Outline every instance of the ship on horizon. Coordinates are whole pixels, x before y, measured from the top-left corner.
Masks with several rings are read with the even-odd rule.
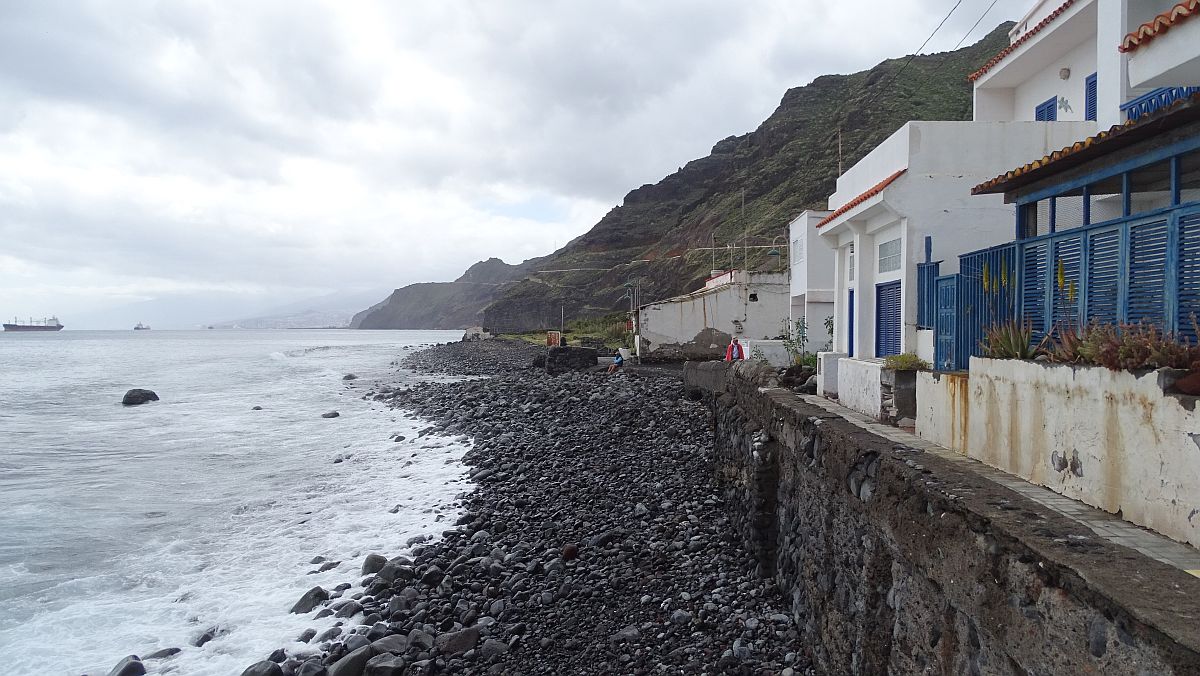
[[[40,320],[36,320],[29,318],[25,323],[14,317],[12,323],[3,323],[3,329],[7,332],[36,331],[61,331],[65,326],[55,317],[45,318]]]
[[[151,327],[140,322],[138,322],[132,329],[136,331],[151,330]]]

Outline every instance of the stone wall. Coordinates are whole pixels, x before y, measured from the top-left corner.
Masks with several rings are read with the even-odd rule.
[[[832,674],[1200,674],[1200,579],[1103,540],[1080,525],[972,472],[962,464],[894,445],[774,386],[770,369],[750,362],[732,366],[722,379],[688,364],[684,385],[711,400],[717,457],[716,473],[740,539],[758,556],[761,574],[772,576],[792,601],[792,613],[804,637],[797,649],[811,652],[820,670]]]

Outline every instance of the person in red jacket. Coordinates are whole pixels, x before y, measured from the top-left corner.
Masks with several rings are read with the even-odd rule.
[[[730,361],[741,360],[745,358],[742,346],[735,336],[731,341],[726,350],[725,361]]]

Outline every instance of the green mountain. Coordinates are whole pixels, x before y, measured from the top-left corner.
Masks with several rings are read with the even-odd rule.
[[[714,264],[711,243],[740,245],[747,231],[751,245],[786,244],[788,223],[803,210],[825,208],[841,167],[850,167],[909,120],[970,120],[973,94],[967,76],[1005,46],[1010,23],[1004,23],[974,45],[952,52],[888,60],[869,70],[848,75],[828,75],[786,92],[774,113],[751,133],[718,141],[709,156],[694,160],[657,183],[636,188],[586,233],[550,255],[511,266],[495,258],[475,264],[455,282],[414,284],[397,290],[384,301],[358,314],[351,325],[358,328],[457,328],[478,323],[503,332],[558,326],[561,311],[571,318],[629,309],[626,283],[640,282],[643,302],[677,295],[698,288]],[[763,249],[755,249],[744,262],[740,251],[732,255],[734,266],[761,269],[776,264]],[[717,251],[716,267],[730,266],[730,251]]]

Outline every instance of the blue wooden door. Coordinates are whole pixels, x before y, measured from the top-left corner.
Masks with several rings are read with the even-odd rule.
[[[902,302],[901,285],[899,281],[876,285],[876,306],[875,357],[882,357],[899,354],[901,349],[902,317]]]
[[[848,329],[848,340],[847,344],[848,348],[847,352],[848,356],[853,357],[854,353],[855,327],[855,314],[856,310],[855,306],[854,289],[848,289]]]
[[[957,305],[957,274],[938,278],[936,282],[936,293],[935,366],[938,370],[947,371],[958,370],[955,348],[956,343],[958,310]]]

